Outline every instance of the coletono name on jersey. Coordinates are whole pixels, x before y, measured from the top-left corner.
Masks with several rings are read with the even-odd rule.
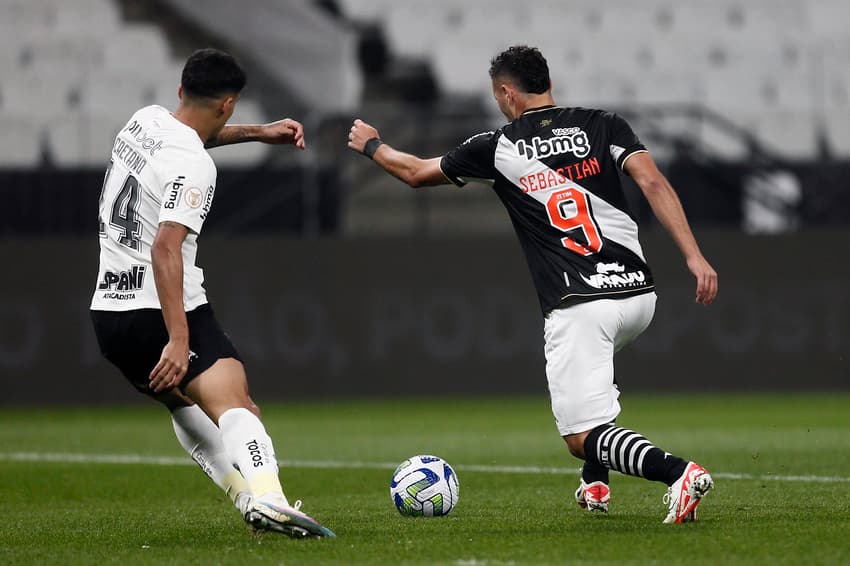
[[[507,209],[526,257],[543,311],[595,299],[625,297],[651,291],[655,286],[638,240],[638,227],[628,208],[618,172],[629,157],[646,149],[625,121],[616,114],[594,109],[553,107],[530,110],[499,130],[475,135],[442,157],[441,167],[445,175],[460,187],[471,181],[481,181],[491,185]]]

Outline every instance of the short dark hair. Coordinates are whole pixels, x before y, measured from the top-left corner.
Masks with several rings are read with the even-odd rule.
[[[536,48],[523,45],[515,45],[500,53],[492,59],[489,72],[491,79],[506,78],[514,82],[516,86],[526,93],[541,94],[549,90],[551,86],[548,64],[540,51]]]
[[[217,98],[230,94],[239,94],[244,87],[247,81],[246,73],[241,66],[232,55],[213,48],[205,48],[196,51],[190,55],[185,64],[182,72],[181,83],[184,93],[193,98]]]

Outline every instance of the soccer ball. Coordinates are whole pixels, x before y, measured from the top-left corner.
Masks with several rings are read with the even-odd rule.
[[[401,463],[395,471],[390,484],[390,496],[399,512],[406,516],[424,516],[428,517],[448,515],[456,505],[459,495],[459,482],[457,476],[451,466],[439,457],[428,455],[417,455]]]

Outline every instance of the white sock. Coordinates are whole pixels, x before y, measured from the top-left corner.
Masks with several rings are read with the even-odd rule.
[[[207,415],[196,405],[178,408],[172,412],[172,421],[175,433],[180,444],[213,482],[225,491],[242,514],[246,512],[250,502],[250,490],[246,481],[235,467],[222,441],[221,432]]]
[[[269,501],[280,502],[288,506],[289,504],[283,492],[278,475],[278,467],[272,442],[260,420],[248,410],[243,408],[236,408],[225,411],[219,418],[219,427],[224,445],[233,460],[245,479],[254,498]]]

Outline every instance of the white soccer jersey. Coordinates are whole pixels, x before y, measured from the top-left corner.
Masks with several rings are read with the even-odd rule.
[[[151,247],[160,222],[173,221],[190,228],[182,248],[184,268],[183,300],[185,310],[189,311],[207,302],[203,282],[203,271],[196,266],[197,237],[208,214],[213,200],[216,180],[216,168],[196,131],[173,117],[167,109],[159,106],[148,106],[137,111],[116,137],[104,181],[99,207],[100,263],[97,282],[91,305],[92,310],[121,311],[146,308],[161,308],[155,284],[151,256]]]

